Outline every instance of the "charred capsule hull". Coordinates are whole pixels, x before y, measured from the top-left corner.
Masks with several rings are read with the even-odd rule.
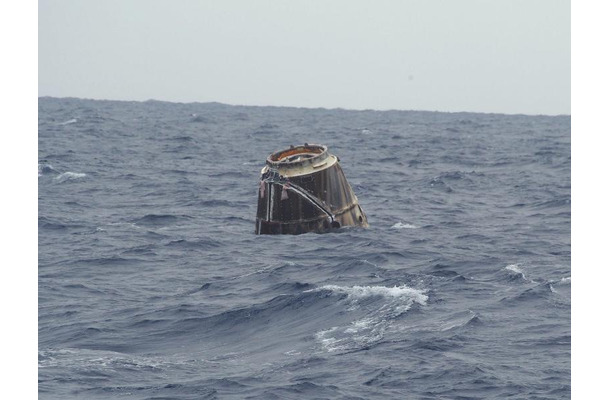
[[[328,153],[326,146],[305,144],[271,154],[267,159],[266,165],[261,172],[259,187],[256,226],[256,234],[297,234],[311,232],[325,232],[344,226],[368,226],[367,218],[344,175],[337,157]]]

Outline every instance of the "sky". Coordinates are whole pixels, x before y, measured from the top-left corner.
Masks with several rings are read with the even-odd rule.
[[[176,102],[218,102],[232,104],[388,110],[470,111],[515,114],[571,114],[571,83],[570,0],[459,0],[369,1],[307,0],[276,1],[98,0],[38,0],[38,95],[119,100],[160,100]]]

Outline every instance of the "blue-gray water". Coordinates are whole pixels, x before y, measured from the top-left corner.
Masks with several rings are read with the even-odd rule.
[[[357,111],[145,102],[126,102],[39,98],[39,398],[133,399],[388,399],[554,399],[570,397],[570,117],[525,116],[397,111]],[[304,142],[325,144],[337,156],[369,219],[370,229],[342,229],[339,233],[292,236],[254,236],[258,175],[269,152]]]

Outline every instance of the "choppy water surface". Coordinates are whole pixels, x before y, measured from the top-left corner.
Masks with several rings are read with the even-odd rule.
[[[126,102],[41,98],[39,102],[39,396],[45,398],[301,399],[305,398],[358,399],[412,398],[417,399],[570,398],[570,117],[520,116],[462,113],[356,111],[144,102]],[[341,229],[339,233],[292,236],[254,236],[258,175],[269,152],[304,142],[326,144],[341,160],[342,166],[370,221],[370,229]]]

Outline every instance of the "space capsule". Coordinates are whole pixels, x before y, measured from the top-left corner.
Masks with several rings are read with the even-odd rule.
[[[258,190],[258,201],[255,234],[298,234],[310,232],[324,233],[341,227],[350,226],[368,227],[367,218],[344,174],[337,157],[329,153],[326,146],[306,143],[270,154],[262,170]]]

